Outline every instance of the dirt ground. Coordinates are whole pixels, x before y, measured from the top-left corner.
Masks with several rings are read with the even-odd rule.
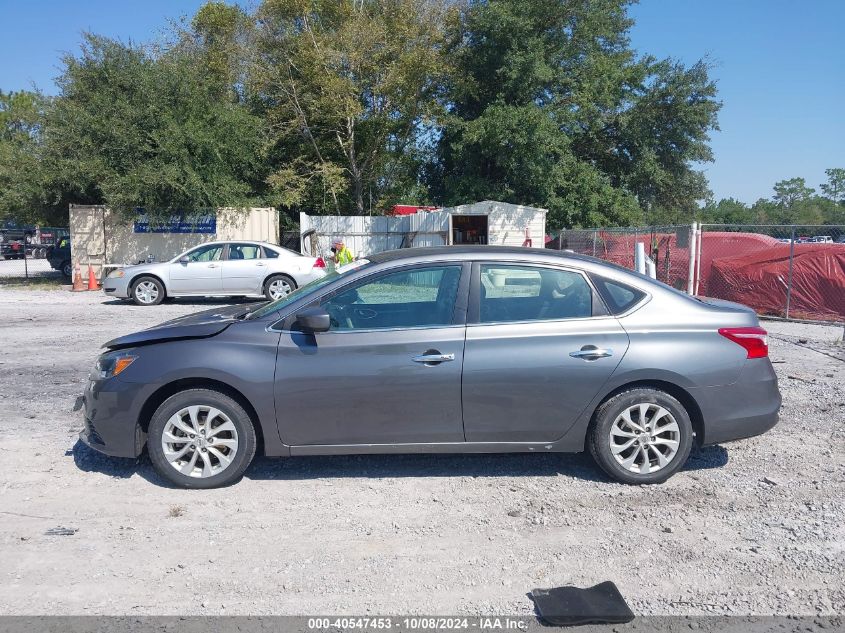
[[[101,294],[0,287],[0,585],[0,614],[529,614],[533,607],[526,594],[533,588],[614,580],[636,614],[843,614],[845,605],[845,347],[837,343],[843,329],[768,322],[771,350],[784,398],[781,423],[762,438],[708,448],[693,455],[686,469],[662,486],[630,487],[609,482],[585,455],[356,456],[257,460],[240,483],[222,491],[186,491],[164,487],[145,457],[136,461],[104,458],[77,443],[81,414],[70,411],[104,340],[209,306],[209,302],[179,302],[146,309],[109,300]],[[70,528],[71,535],[49,534],[56,527]]]

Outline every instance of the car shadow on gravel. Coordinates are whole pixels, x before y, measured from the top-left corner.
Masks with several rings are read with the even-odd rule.
[[[330,478],[343,478],[482,477],[547,477],[564,476],[582,480],[606,483],[612,481],[595,464],[587,453],[573,454],[546,453],[542,454],[471,454],[449,455],[444,454],[396,455],[306,456],[285,459],[257,457],[245,474],[246,478],[254,480],[300,480]],[[72,456],[75,464],[81,471],[100,473],[114,478],[125,479],[137,475],[156,485],[170,487],[168,483],[155,472],[146,454],[137,459],[115,458],[102,455],[78,441],[66,455]],[[728,461],[728,451],[720,446],[712,446],[701,449],[694,449],[682,471],[694,471],[723,467]]]

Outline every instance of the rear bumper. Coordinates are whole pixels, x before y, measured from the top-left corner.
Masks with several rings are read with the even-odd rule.
[[[752,437],[766,432],[777,424],[781,400],[776,374],[768,358],[747,360],[739,378],[735,383],[725,386],[690,389],[702,412],[704,430],[701,445],[709,445]]]
[[[138,384],[123,383],[115,378],[100,382],[89,381],[83,396],[84,427],[79,436],[80,440],[91,448],[107,455],[119,457],[136,457],[140,455],[145,442],[145,435],[137,423],[138,418],[136,404],[139,400]]]

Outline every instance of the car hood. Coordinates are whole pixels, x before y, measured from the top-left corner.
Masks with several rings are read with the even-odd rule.
[[[108,341],[102,346],[109,349],[119,349],[161,342],[171,340],[179,340],[205,338],[217,335],[252,309],[256,308],[256,304],[218,307],[168,321],[148,329],[137,332]]]

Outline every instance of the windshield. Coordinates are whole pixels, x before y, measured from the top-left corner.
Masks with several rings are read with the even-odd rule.
[[[305,296],[311,294],[333,282],[340,277],[354,270],[370,264],[369,260],[363,259],[359,259],[349,264],[330,271],[324,276],[298,288],[289,294],[275,301],[269,303],[254,311],[247,314],[245,318],[249,320],[257,319],[282,309]]]

